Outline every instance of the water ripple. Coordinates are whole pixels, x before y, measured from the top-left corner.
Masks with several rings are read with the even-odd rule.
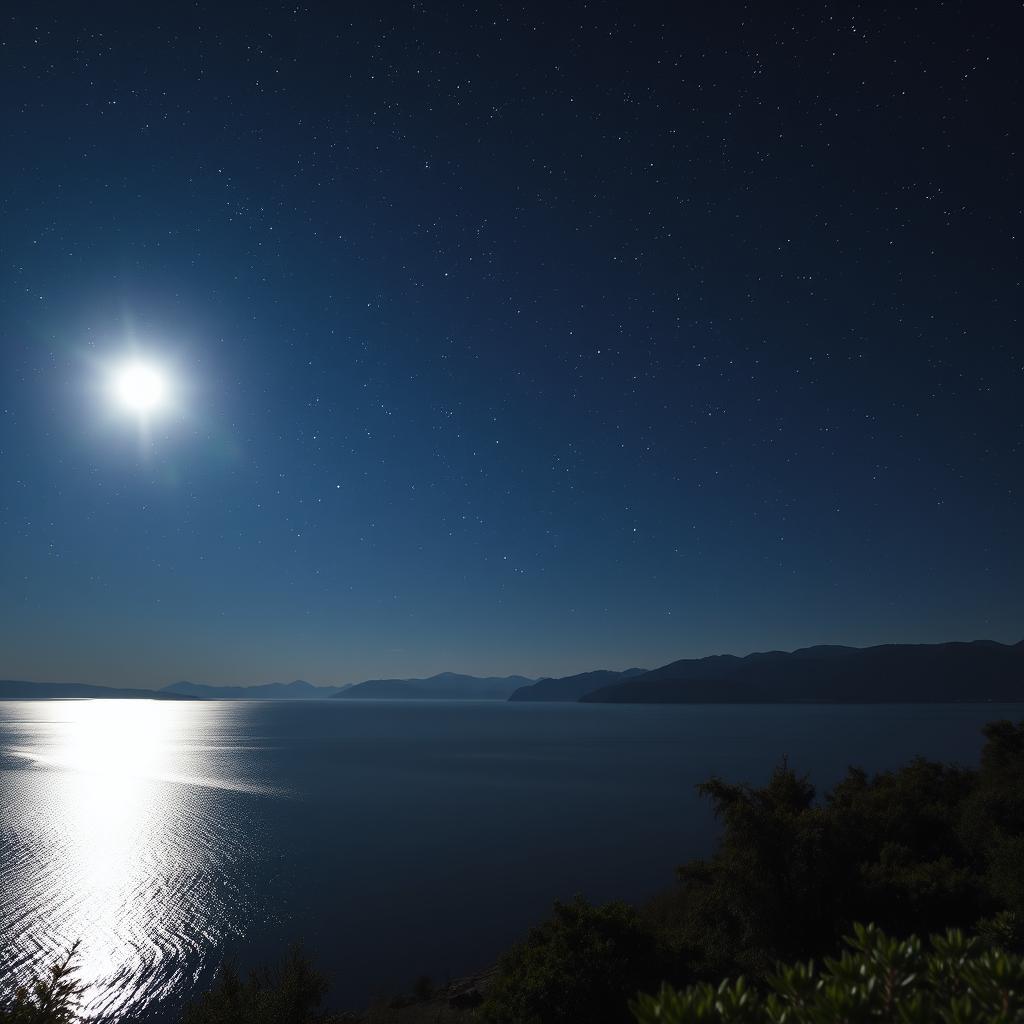
[[[237,803],[287,795],[285,790],[243,773],[240,755],[253,746],[236,742],[230,719],[218,708],[155,702],[6,703],[0,743],[0,978],[22,977],[58,958],[76,939],[81,939],[81,977],[87,986],[83,1008],[96,1021],[110,1020],[129,1009],[138,1020],[181,998],[218,961],[226,941],[240,935],[259,910],[240,882],[259,858],[251,827],[254,808],[240,808]]]

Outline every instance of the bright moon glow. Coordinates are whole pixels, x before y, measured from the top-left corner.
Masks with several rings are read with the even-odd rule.
[[[117,369],[113,377],[113,391],[118,402],[126,408],[140,415],[146,415],[159,409],[167,403],[169,395],[169,384],[166,375],[157,367],[151,364],[139,361],[133,361]]]

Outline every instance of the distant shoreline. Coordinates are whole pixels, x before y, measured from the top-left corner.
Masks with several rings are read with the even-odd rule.
[[[839,704],[1024,703],[1024,641],[1013,645],[981,640],[935,644],[889,644],[863,648],[826,644],[787,651],[756,652],[742,657],[728,654],[674,661],[655,669],[596,670],[565,677],[532,679],[523,676],[481,677],[445,671],[425,678],[377,679],[336,686],[316,686],[303,680],[247,686],[219,686],[181,681],[154,690],[81,684],[0,680],[0,699],[49,699],[86,698],[178,700],[366,700],[400,702],[449,701],[658,704]]]

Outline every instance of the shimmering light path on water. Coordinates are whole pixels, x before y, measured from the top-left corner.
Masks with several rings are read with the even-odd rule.
[[[252,844],[251,811],[243,797],[275,792],[252,779],[251,750],[237,731],[241,716],[232,708],[145,701],[5,702],[0,710],[0,762],[2,785],[0,860],[3,866],[0,924],[3,975],[27,962],[50,961],[79,938],[81,975],[89,986],[85,1003],[93,1013],[109,1013],[131,1006],[137,1010],[179,991],[201,973],[207,957],[256,918],[250,890],[243,883]],[[222,791],[222,799],[210,799],[210,791]]]
[[[89,1011],[102,1017],[130,1011],[134,1019],[168,1019],[227,954],[245,963],[277,957],[294,939],[302,939],[331,978],[337,1004],[361,1007],[372,994],[399,990],[424,973],[440,979],[483,967],[548,911],[552,899],[580,892],[592,899],[642,899],[671,882],[676,863],[711,848],[715,825],[693,786],[710,775],[761,782],[782,754],[826,788],[853,762],[872,770],[896,766],[916,754],[971,763],[977,758],[984,721],[1024,716],[1021,706],[715,706],[681,707],[378,702],[184,703],[137,701],[0,702],[0,979],[46,963],[79,938]]]

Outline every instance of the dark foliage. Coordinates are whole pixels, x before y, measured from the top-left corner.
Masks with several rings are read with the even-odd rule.
[[[329,1018],[318,1009],[327,990],[326,980],[316,971],[301,950],[293,948],[278,969],[253,972],[247,979],[241,978],[235,968],[229,964],[223,967],[213,988],[188,1007],[184,1016],[184,1024],[316,1024]]]
[[[971,928],[1001,911],[1011,911],[1024,920],[1024,727],[1000,721],[984,728],[986,741],[978,771],[916,759],[899,770],[871,777],[855,768],[819,803],[811,785],[783,762],[763,789],[714,780],[702,786],[724,827],[719,847],[708,860],[691,862],[679,869],[680,888],[652,908],[651,918],[702,976],[711,978],[734,972],[765,973],[777,960],[833,954],[855,920],[871,920],[896,935],[937,931],[948,927]]]
[[[526,940],[504,955],[482,1011],[484,1020],[498,1024],[567,1024],[604,1021],[615,1022],[629,1021],[628,999],[639,990],[657,985],[669,967],[655,935],[642,921],[634,909],[620,902],[594,907],[578,897],[572,903],[556,903],[552,917],[531,931]]]
[[[855,768],[821,801],[809,781],[783,761],[762,788],[713,779],[699,788],[712,802],[723,829],[715,854],[680,867],[679,884],[629,919],[629,941],[605,942],[595,938],[607,925],[608,910],[580,903],[556,909],[556,915],[504,958],[488,1007],[494,1021],[528,1024],[586,1020],[591,1024],[619,1024],[627,1008],[623,991],[645,987],[638,979],[654,964],[674,984],[746,974],[756,981],[771,977],[777,962],[837,955],[855,922],[868,919],[897,937],[957,928],[970,930],[1010,951],[1020,950],[1024,917],[1024,727],[1000,721],[984,728],[985,744],[978,770],[915,760],[898,770],[870,777]]]
[[[77,1014],[82,987],[76,979],[76,959],[79,945],[77,941],[60,960],[53,964],[45,975],[17,988],[13,998],[9,1004],[0,1008],[0,1024],[72,1024],[79,1019]]]
[[[952,929],[924,944],[918,938],[893,939],[872,926],[856,926],[842,955],[818,965],[813,961],[780,966],[769,975],[763,987],[752,986],[744,979],[692,986],[681,993],[665,985],[657,995],[641,995],[632,1005],[637,1024],[864,1024],[887,1021],[903,1024],[1013,1024],[1024,1020],[1024,959]]]

